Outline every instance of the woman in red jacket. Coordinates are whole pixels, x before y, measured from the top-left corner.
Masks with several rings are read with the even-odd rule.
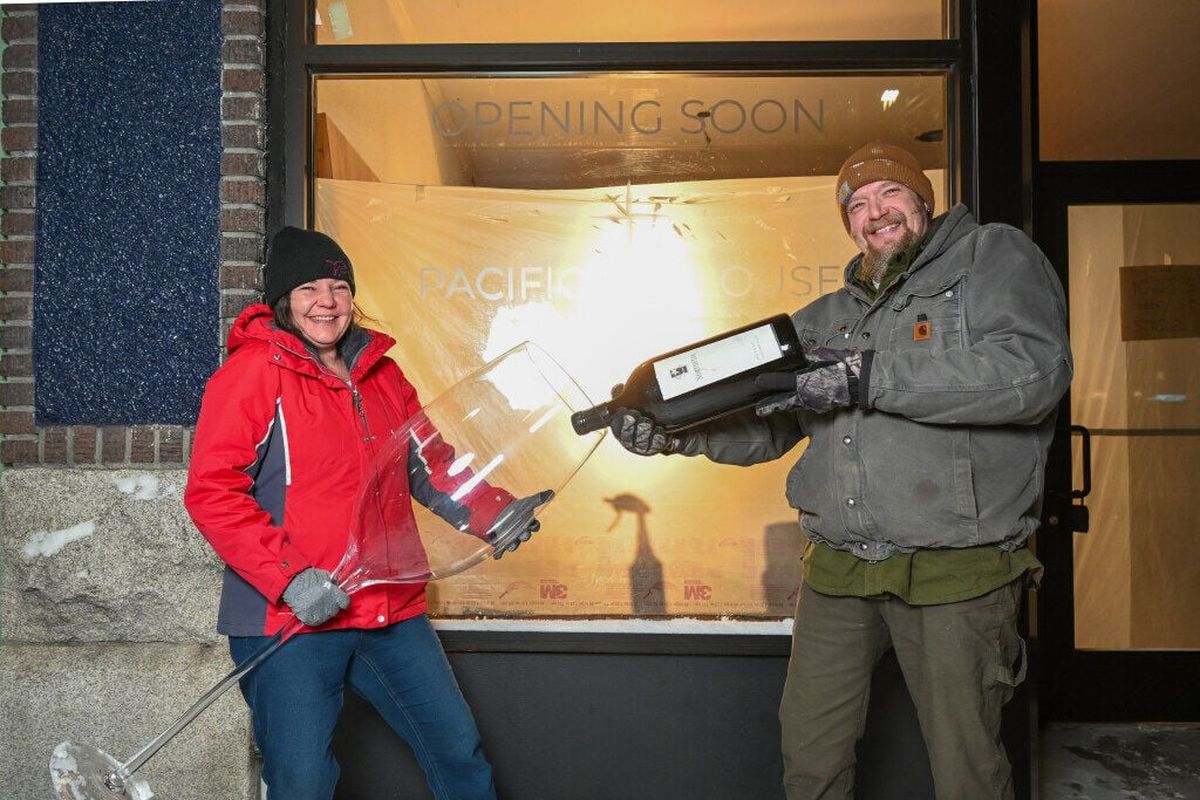
[[[357,324],[352,265],[340,246],[321,233],[288,227],[273,238],[264,273],[266,304],[249,307],[237,320],[229,336],[228,358],[208,382],[196,429],[184,502],[196,525],[226,564],[217,629],[228,636],[234,662],[243,662],[295,614],[307,627],[240,682],[264,759],[263,776],[273,797],[288,800],[329,800],[339,775],[330,744],[346,685],[368,700],[412,748],[437,798],[495,798],[490,765],[484,756],[478,731],[427,617],[423,584],[377,584],[348,596],[328,578],[346,550],[356,502],[368,479],[375,448],[421,408],[416,391],[386,353],[395,340]],[[513,495],[484,485],[455,507],[459,528],[487,532]],[[392,487],[422,502],[448,496],[438,488],[446,473],[424,456],[405,487]],[[528,512],[512,549],[537,529],[530,504],[518,500]]]

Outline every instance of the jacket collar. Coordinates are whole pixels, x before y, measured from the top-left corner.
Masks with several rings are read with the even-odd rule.
[[[883,296],[944,251],[951,244],[967,234],[978,226],[967,207],[960,203],[932,220],[920,249],[905,272],[896,278],[887,289],[880,293],[879,297]],[[854,278],[862,259],[862,253],[851,259],[844,271],[844,286],[852,295],[869,304],[873,302]]]
[[[958,204],[942,215],[936,218],[927,237],[928,241],[922,251],[914,260],[908,271],[908,275],[921,268],[924,264],[941,254],[952,244],[979,226],[965,205]]]
[[[299,337],[275,327],[273,312],[269,306],[260,303],[251,306],[244,310],[235,321],[228,338],[227,349],[230,354],[253,341],[269,344],[277,352],[282,351],[290,356],[289,363],[298,369],[300,364],[310,364],[318,373],[323,371],[316,357]],[[340,345],[352,378],[357,379],[378,362],[395,343],[393,338],[380,332],[360,327],[351,329]],[[305,372],[313,371],[304,367]]]

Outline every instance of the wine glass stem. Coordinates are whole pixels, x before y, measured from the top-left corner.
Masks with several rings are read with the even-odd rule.
[[[257,666],[277,650],[302,624],[293,616],[281,629],[268,640],[261,649],[237,666],[219,682],[211,688],[165,730],[124,763],[105,776],[105,784],[116,793],[123,792],[128,778],[228,689],[234,683]]]

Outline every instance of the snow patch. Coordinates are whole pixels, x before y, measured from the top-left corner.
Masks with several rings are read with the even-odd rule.
[[[55,555],[66,545],[74,541],[90,536],[96,532],[96,520],[92,519],[63,530],[33,532],[22,550],[25,557],[30,559],[40,556],[47,557]]]
[[[63,742],[58,745],[51,754],[50,769],[54,770],[76,772],[78,769],[78,764],[71,750],[71,744],[68,742]]]
[[[137,500],[156,500],[170,495],[172,491],[170,486],[161,486],[158,478],[151,474],[145,473],[113,481],[116,488],[123,493],[130,494]]]

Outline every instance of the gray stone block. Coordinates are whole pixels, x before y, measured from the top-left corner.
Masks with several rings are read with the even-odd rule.
[[[0,557],[0,632],[7,641],[33,642],[146,641],[218,642],[215,626],[222,565],[187,517],[181,501],[186,472],[179,470],[34,469],[6,469],[0,476],[0,500],[4,513]]]
[[[5,800],[48,800],[52,797],[48,765],[53,748],[64,740],[95,746],[123,763],[166,728],[232,668],[226,647],[176,644],[104,644],[28,645],[8,643],[0,646],[0,772]],[[236,684],[137,772],[162,800],[254,800],[258,790],[248,714]]]

